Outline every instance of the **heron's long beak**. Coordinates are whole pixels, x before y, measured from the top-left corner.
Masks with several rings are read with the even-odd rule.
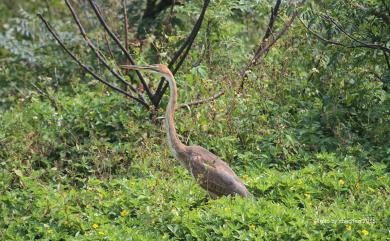
[[[123,69],[134,70],[144,70],[155,71],[155,67],[151,66],[147,66],[135,65],[122,65],[119,67]]]

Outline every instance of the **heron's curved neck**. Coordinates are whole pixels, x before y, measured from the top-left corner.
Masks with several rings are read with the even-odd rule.
[[[179,139],[176,132],[174,120],[174,115],[176,106],[177,98],[177,89],[175,80],[173,76],[165,76],[169,83],[170,91],[170,95],[168,105],[166,109],[166,113],[165,120],[167,135],[169,144],[173,151],[176,156],[177,154],[185,151],[185,146]]]

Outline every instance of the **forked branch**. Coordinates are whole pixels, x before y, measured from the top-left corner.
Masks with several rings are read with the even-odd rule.
[[[301,18],[298,18],[301,23],[309,33],[315,36],[322,41],[327,43],[344,47],[348,48],[359,47],[361,46],[350,46],[340,42],[328,39],[327,39],[323,37],[317,33],[315,32],[307,26]]]
[[[281,30],[275,35],[274,33],[274,25],[279,14],[280,5],[282,0],[277,0],[274,7],[271,10],[270,18],[267,27],[267,29],[258,48],[257,48],[253,57],[244,69],[239,74],[241,79],[241,83],[240,90],[242,90],[244,84],[246,72],[248,70],[254,66],[259,63],[260,60],[269,50],[277,41],[279,39],[285,34],[299,13],[296,9],[292,14],[289,20],[285,22],[285,23]],[[208,98],[180,105],[181,108],[194,105],[197,105],[215,100],[224,94],[226,90],[222,90],[214,95]],[[297,5],[297,8],[301,6],[306,2],[303,0]]]
[[[107,69],[121,82],[126,85],[124,90],[114,84],[109,82],[100,76],[90,67],[80,61],[66,46],[60,39],[54,30],[42,15],[38,15],[45,25],[48,30],[66,53],[70,55],[73,60],[89,73],[97,79],[111,88],[137,101],[150,110],[148,103],[143,95],[125,79],[120,71],[110,66],[109,62],[101,50],[91,40],[88,36],[86,31],[70,0],[64,0],[69,9],[75,22],[79,29],[80,33],[88,46],[96,56],[99,62]],[[116,35],[110,28],[105,20],[101,11],[95,0],[88,0],[88,1],[96,16],[100,24],[103,28],[104,38],[109,50],[110,57],[114,60],[113,52],[107,37],[107,33],[112,40],[120,49],[126,57],[130,64],[135,65],[135,62],[132,56],[129,52],[130,49],[128,43],[128,30],[127,1],[123,0],[121,1],[124,17],[124,31],[125,33],[123,45]],[[202,24],[210,0],[204,0],[203,7],[199,17],[190,34],[179,50],[175,54],[169,64],[175,74],[181,66],[189,52]],[[153,105],[157,109],[161,101],[161,98],[165,91],[167,86],[164,86],[164,82],[162,79],[154,95],[152,91],[139,71],[137,69],[136,73],[138,78],[142,85],[143,89],[146,93],[148,98]],[[126,91],[128,88],[139,97],[137,97]],[[174,0],[172,4],[176,4]]]
[[[121,50],[125,55],[127,57],[131,64],[135,65],[135,62],[133,58],[122,44],[115,34],[112,32],[108,25],[103,18],[99,10],[97,3],[93,0],[88,0],[98,19],[100,23],[108,34],[119,47]],[[153,95],[150,90],[149,87],[144,79],[142,75],[139,71],[136,71],[138,77],[142,84],[142,85],[148,96],[151,100],[153,99]]]
[[[56,32],[41,14],[38,14],[38,16],[45,25],[48,30],[58,43],[65,52],[81,67],[95,78],[106,85],[124,95],[138,102],[144,106],[144,107],[149,108],[149,106],[141,99],[134,96],[129,93],[110,83],[106,80],[102,78],[93,71],[92,68],[82,63],[65,45],[60,39]]]
[[[177,65],[175,66],[173,70],[173,74],[176,74],[179,69],[184,61],[184,60],[188,54],[189,50],[190,50],[195,39],[200,29],[205,16],[206,11],[208,6],[210,2],[210,0],[205,0],[200,14],[198,19],[195,24],[189,36],[178,51],[176,52],[174,56],[171,60],[168,66],[171,70],[175,64]],[[177,61],[180,58],[179,62],[176,64]]]
[[[173,74],[176,74],[179,69],[182,65],[191,48],[194,41],[200,29],[205,16],[205,14],[210,2],[210,0],[205,0],[200,14],[190,34],[186,40],[180,48],[175,54],[169,63],[168,66],[172,71]],[[168,86],[167,82],[166,84],[163,78],[162,78],[157,88],[153,102],[155,106],[159,106],[162,97],[166,91],[168,87]],[[175,63],[179,60],[177,64]]]
[[[328,44],[339,46],[347,48],[363,48],[374,49],[383,51],[384,56],[388,69],[390,69],[390,62],[388,56],[390,49],[382,45],[376,44],[366,43],[360,40],[353,36],[341,27],[334,19],[327,15],[324,15],[323,18],[335,25],[341,32],[353,41],[353,43],[351,44],[343,43],[339,41],[328,39],[315,32],[307,26],[301,18],[299,18],[299,19],[301,23],[308,32],[313,35],[320,40]]]
[[[291,15],[288,21],[285,22],[281,30],[277,34],[273,34],[271,39],[270,35],[273,31],[274,33],[273,29],[275,20],[278,15],[278,12],[280,4],[280,0],[277,0],[275,6],[271,12],[270,20],[268,25],[267,30],[260,44],[251,60],[239,74],[241,81],[239,91],[243,90],[246,77],[246,72],[252,68],[260,63],[262,59],[269,51],[272,46],[285,34],[299,14],[298,8],[304,4],[306,0],[302,0],[297,6]]]
[[[337,23],[338,22],[328,15],[325,15],[325,14],[321,16],[326,20],[330,22],[334,25],[344,34],[349,38],[355,42],[367,48],[376,49],[382,50],[383,51],[387,53],[390,53],[390,49],[384,46],[377,44],[367,43],[363,41],[358,39],[341,27],[341,25]]]
[[[65,0],[66,3],[75,21],[75,22],[79,29],[81,34],[83,37],[85,41],[90,48],[95,54],[97,58],[111,73],[123,83],[127,86],[135,93],[146,103],[146,101],[140,93],[129,83],[116,71],[108,64],[105,57],[101,52],[92,42],[89,38],[79,18],[69,0]]]

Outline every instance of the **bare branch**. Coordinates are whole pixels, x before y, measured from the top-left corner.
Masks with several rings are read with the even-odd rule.
[[[225,92],[226,91],[222,90],[221,91],[214,95],[208,98],[200,100],[187,103],[183,104],[180,105],[179,108],[185,108],[189,106],[195,106],[205,103],[213,101],[222,96]]]
[[[145,102],[140,99],[121,89],[105,80],[100,77],[88,66],[82,63],[65,45],[60,39],[59,37],[51,26],[41,14],[38,14],[38,16],[42,21],[45,25],[48,30],[52,35],[65,52],[76,62],[87,72],[91,74],[92,76],[108,86],[113,89],[132,99],[133,99],[149,109],[149,107]]]
[[[173,71],[173,75],[174,74],[178,71],[187,55],[199,31],[201,26],[208,6],[210,2],[210,0],[205,0],[200,14],[198,19],[193,28],[189,36],[180,49],[176,52],[174,56],[171,60],[168,66],[170,68],[174,67],[173,66],[179,58],[180,57],[181,57],[181,61],[180,59],[179,62],[175,67]],[[184,53],[183,55],[183,51],[185,51]]]
[[[126,50],[129,50],[129,46],[128,31],[129,31],[128,20],[127,2],[126,0],[122,0],[122,6],[124,18],[124,22],[123,26],[124,30],[124,42]],[[125,75],[128,75],[129,71],[128,70],[124,70]],[[131,74],[130,76],[130,77],[133,83],[133,77]],[[129,64],[128,61],[128,60],[124,63]]]
[[[122,0],[122,5],[124,17],[124,31],[125,37],[124,41],[126,50],[130,49],[129,48],[128,35],[128,19],[127,6],[127,2],[126,0]]]
[[[262,43],[263,43],[269,38],[273,31],[273,27],[276,19],[278,15],[281,2],[281,0],[277,0],[274,7],[272,9],[269,22],[267,28],[267,30],[264,36],[263,35]]]
[[[129,86],[132,91],[136,93],[139,97],[141,99],[146,103],[146,101],[140,93],[129,83],[117,72],[111,67],[109,65],[105,59],[106,59],[102,53],[100,51],[92,42],[89,38],[82,24],[69,0],[65,0],[66,3],[80,31],[80,32],[87,44],[95,54],[99,61],[117,78],[123,83],[128,86]]]
[[[305,24],[301,18],[299,18],[299,19],[302,24],[307,30],[307,31],[315,36],[324,42],[335,45],[341,46],[347,48],[362,48],[377,49],[375,48],[369,47],[365,44],[355,45],[347,45],[343,43],[332,40],[326,39],[317,33],[312,30]],[[386,63],[388,67],[389,70],[390,68],[390,62],[386,51],[382,50],[385,58]]]
[[[107,37],[107,33],[105,32],[103,32],[103,36],[107,47],[111,58],[113,60],[115,60],[113,52],[109,41]]]
[[[30,83],[38,92],[39,93],[44,96],[50,98],[50,96],[44,91],[34,84],[35,83],[30,82]]]
[[[269,50],[278,40],[280,38],[285,34],[292,24],[299,13],[296,9],[292,14],[289,20],[286,22],[285,23],[283,27],[276,36],[275,34],[274,38],[270,41],[269,42],[269,38],[265,38],[265,43],[262,48],[259,48],[252,60],[248,65],[245,70],[246,71],[247,70],[254,65],[256,65],[259,60],[263,55],[269,51]]]
[[[273,40],[275,40],[275,36],[273,34],[273,29],[275,21],[279,13],[280,3],[281,5],[281,0],[277,0],[275,4],[274,8],[271,8],[270,20],[269,21],[266,32],[263,37],[261,43],[260,43],[258,48],[255,52],[254,58],[260,54],[260,53],[267,43],[268,43],[270,35],[272,34]],[[252,61],[256,61],[257,60],[253,59]]]
[[[317,33],[312,30],[305,24],[301,18],[298,18],[301,23],[306,29],[307,31],[315,36],[319,39],[323,41],[324,42],[335,45],[338,45],[344,47],[349,47],[347,48],[351,47],[339,42],[327,39],[326,39]]]
[[[47,91],[45,91],[41,89],[36,85],[34,83],[30,82],[30,83],[38,92],[39,93],[43,96],[47,97],[57,112],[59,108],[58,106],[58,103],[55,98],[48,94]]]
[[[180,58],[179,62],[172,71],[173,74],[176,74],[179,69],[183,63],[190,50],[195,39],[199,31],[205,16],[206,11],[208,6],[210,2],[210,0],[205,0],[200,14],[190,34],[179,50],[177,51],[169,63],[168,66],[172,70],[173,66],[177,61]],[[168,85],[166,82],[164,85],[164,79],[162,78],[159,83],[158,88],[157,88],[154,100],[155,106],[158,106],[164,93],[166,92]]]
[[[88,0],[96,15],[99,21],[106,31],[114,41],[120,48],[122,51],[126,56],[130,62],[130,63],[134,65],[135,63],[134,59],[133,58],[121,43],[120,41],[110,29],[100,13],[97,5],[95,1],[96,0]],[[137,69],[136,73],[142,84],[144,89],[146,92],[150,100],[154,99],[153,98],[153,95],[150,90],[148,85],[146,83],[141,73]]]
[[[386,47],[381,45],[375,44],[366,43],[356,38],[346,31],[331,17],[329,15],[323,14],[322,17],[326,20],[330,21],[332,23],[343,33],[348,37],[354,41],[368,48],[375,49],[379,49],[385,52],[390,53],[390,49]]]
[[[259,63],[261,59],[278,40],[285,34],[292,24],[299,13],[300,12],[296,9],[292,14],[289,20],[284,23],[283,28],[271,39],[273,40],[269,40],[269,38],[264,38],[252,59],[240,73],[241,82],[239,91],[243,90],[245,80],[246,72],[251,68]],[[305,0],[303,0],[298,4],[297,8],[305,3]],[[272,24],[272,26],[268,26],[269,28],[273,27],[273,23],[270,19],[270,21],[269,25]],[[272,11],[271,15],[277,14]],[[275,10],[276,9],[278,2],[277,2],[275,6]]]

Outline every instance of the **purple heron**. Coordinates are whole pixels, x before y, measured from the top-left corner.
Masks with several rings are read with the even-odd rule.
[[[166,110],[165,122],[166,126],[166,131],[169,145],[174,155],[185,167],[197,181],[202,188],[209,192],[209,193],[213,198],[225,195],[235,195],[237,194],[246,197],[251,195],[243,183],[230,167],[223,161],[220,158],[201,146],[187,146],[180,141],[177,135],[175,127],[174,116],[178,94],[175,80],[173,75],[167,66],[162,64],[155,64],[157,65],[143,66],[129,65],[121,66],[121,68],[132,70],[146,71],[163,76],[169,82],[170,92],[169,101]]]

